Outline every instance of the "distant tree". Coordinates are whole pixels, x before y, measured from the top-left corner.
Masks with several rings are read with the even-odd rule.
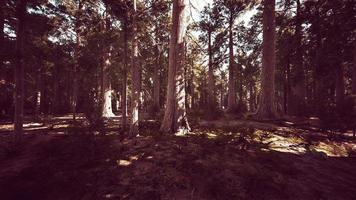
[[[221,29],[222,25],[222,17],[219,10],[219,7],[215,6],[211,8],[209,4],[209,6],[205,7],[201,14],[201,20],[199,23],[199,29],[201,30],[202,34],[200,37],[203,42],[207,44],[208,64],[208,80],[207,101],[208,105],[207,105],[209,116],[216,108],[216,97],[215,93],[216,89],[215,87],[216,83],[214,75],[214,49],[213,47],[215,38],[218,33],[218,29]]]
[[[237,65],[235,62],[234,55],[234,31],[233,33],[236,18],[238,17],[241,12],[245,7],[244,1],[242,0],[222,0],[221,3],[223,5],[225,18],[228,25],[228,32],[229,38],[228,42],[229,54],[229,66],[228,71],[229,69],[228,90],[228,110],[232,110],[236,108],[237,99],[236,92],[236,82],[235,77]]]

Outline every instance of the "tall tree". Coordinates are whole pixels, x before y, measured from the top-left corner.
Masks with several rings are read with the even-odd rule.
[[[232,11],[230,11],[229,24],[229,69],[228,90],[228,109],[233,110],[236,105],[236,88],[235,77],[234,79],[235,72],[234,67],[235,69],[234,60],[234,54],[233,35],[233,31],[232,33],[233,28],[233,24],[234,20]]]
[[[355,95],[356,95],[356,38],[354,38],[353,45],[353,67],[352,72],[353,70],[352,85],[352,94]]]
[[[170,42],[169,55],[168,82],[167,89],[166,108],[163,121],[160,129],[162,132],[179,133],[183,133],[189,129],[188,119],[186,113],[185,93],[184,68],[184,41],[186,33],[187,27],[187,22],[188,0],[174,0],[173,2],[172,25]]]
[[[0,81],[1,81],[4,75],[4,68],[3,64],[4,60],[4,49],[5,35],[4,31],[5,23],[5,0],[4,0],[0,2],[0,69]]]
[[[209,6],[205,7],[201,14],[202,19],[199,24],[199,27],[203,34],[201,35],[200,40],[207,44],[208,64],[208,82],[207,99],[207,103],[208,113],[212,113],[216,107],[216,100],[215,91],[216,83],[214,75],[214,51],[213,47],[215,38],[217,34],[217,30],[221,27],[222,21],[219,8],[215,5],[212,9],[209,4]]]
[[[128,60],[129,60],[128,55],[128,36],[129,32],[128,27],[128,14],[126,10],[123,19],[123,29],[124,55],[123,77],[122,80],[123,80],[122,87],[122,127],[125,131],[126,128],[127,122],[127,78]]]
[[[137,62],[138,56],[137,34],[137,25],[136,21],[137,13],[137,0],[134,0],[133,7],[133,15],[132,24],[133,28],[132,35],[133,33],[132,40],[132,64],[131,68],[132,78],[132,103],[131,110],[132,108],[131,117],[132,119],[130,129],[131,134],[137,134],[139,126],[139,110],[141,94],[140,95],[141,83],[140,85],[141,80],[139,67]]]
[[[112,63],[112,55],[111,57],[112,51],[112,45],[105,45],[104,52],[102,68],[101,77],[102,101],[102,117],[106,118],[115,116],[112,110],[112,92],[110,76],[110,70]],[[111,28],[111,22],[109,17],[107,13],[106,16],[107,14],[105,21],[105,28],[107,32],[109,32]]]
[[[256,119],[274,119],[277,115],[276,110],[276,106],[274,101],[275,91],[275,65],[276,61],[275,46],[275,0],[264,0],[263,17],[263,37],[262,62],[261,85],[261,91],[259,103],[256,114]]]
[[[83,4],[82,0],[79,0],[76,4],[77,7],[75,13],[75,26],[76,42],[74,59],[73,72],[73,76],[72,95],[72,103],[71,101],[72,106],[73,120],[76,120],[77,105],[78,91],[78,75],[77,71],[79,67],[79,63],[81,42],[81,32],[82,27],[80,18],[82,13]]]
[[[156,60],[154,68],[153,81],[153,88],[154,86],[153,93],[153,102],[155,109],[159,110],[160,106],[160,88],[161,84],[160,79],[160,69],[162,62],[161,63],[162,57],[162,50],[161,45],[157,43],[156,46],[155,52],[156,56]]]
[[[303,21],[302,20],[301,5],[300,0],[296,0],[296,4],[297,8],[296,7],[295,26],[295,46],[296,50],[295,55],[295,65],[293,69],[293,72],[294,76],[292,80],[293,80],[293,85],[292,90],[293,94],[291,100],[290,98],[292,104],[294,104],[290,106],[292,107],[291,114],[297,115],[302,113],[299,112],[300,108],[304,105],[305,97],[305,75],[303,62],[302,35],[302,25]]]
[[[25,34],[25,25],[27,4],[27,0],[18,0],[16,6],[16,15],[18,20],[17,29],[16,36],[17,34],[16,43],[16,56],[15,79],[15,113],[14,122],[15,128],[14,126],[15,136],[15,142],[20,142],[21,140],[23,129],[23,119],[24,89],[24,78],[25,68],[23,60],[24,55],[23,54],[23,46]]]

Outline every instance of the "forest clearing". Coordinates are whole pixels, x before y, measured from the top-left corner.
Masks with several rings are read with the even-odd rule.
[[[352,200],[356,198],[356,2],[351,0],[63,0],[1,0],[0,6],[0,200],[97,200],[104,199],[181,200],[240,199],[253,200]]]

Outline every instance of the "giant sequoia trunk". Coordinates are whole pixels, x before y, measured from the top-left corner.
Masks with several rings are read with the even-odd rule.
[[[20,142],[22,137],[23,127],[23,113],[24,91],[24,73],[23,52],[23,44],[25,28],[26,10],[27,4],[27,0],[21,0],[17,2],[16,9],[16,13],[18,20],[17,28],[16,49],[16,55],[15,78],[15,112],[14,121],[15,141],[16,143]]]
[[[259,103],[258,108],[256,114],[256,119],[272,119],[276,117],[276,107],[274,99],[275,93],[275,87],[274,83],[275,77],[275,65],[276,61],[275,46],[275,0],[264,0],[263,21],[263,42],[262,63],[261,86],[261,91]]]
[[[140,93],[140,80],[141,80],[139,67],[137,64],[138,54],[137,37],[136,10],[136,0],[134,0],[134,7],[133,26],[133,30],[132,35],[133,33],[132,48],[132,64],[131,68],[132,78],[132,94],[131,117],[132,122],[131,120],[130,132],[135,135],[138,131],[139,123],[139,110],[141,94]]]
[[[232,13],[230,14],[229,27],[229,70],[228,89],[228,108],[229,110],[233,110],[235,108],[236,104],[236,94],[235,75],[234,55],[233,50],[234,52],[233,43],[233,20]]]
[[[109,44],[109,48],[105,49],[103,60],[101,79],[101,83],[102,107],[102,117],[106,118],[113,117],[115,116],[112,110],[112,93],[110,77],[110,71],[109,73],[112,64],[111,63],[111,52],[112,48]],[[106,18],[106,30],[109,31],[110,29],[110,20]]]
[[[187,12],[188,0],[174,0],[173,3],[172,26],[170,42],[169,55],[168,82],[167,88],[166,107],[164,118],[160,130],[163,132],[178,133],[183,133],[189,129],[186,113],[184,77],[184,38],[186,33],[187,25],[186,16],[187,18]]]

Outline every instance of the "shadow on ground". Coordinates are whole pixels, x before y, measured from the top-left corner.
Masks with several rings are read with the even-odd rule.
[[[15,152],[2,147],[0,157],[0,199],[7,199],[153,199],[340,199],[356,199],[356,168],[356,160],[349,151],[346,155],[338,144],[340,148],[328,153],[328,149],[319,147],[325,140],[317,141],[318,138],[292,137],[282,137],[282,133],[269,132],[251,129],[197,129],[191,134],[181,137],[170,135],[159,135],[157,124],[150,124],[144,127],[140,136],[131,138],[109,131],[105,135],[92,133],[86,130],[72,129],[63,134],[50,134],[40,131],[25,135],[23,146]],[[326,151],[318,151],[319,148]]]

